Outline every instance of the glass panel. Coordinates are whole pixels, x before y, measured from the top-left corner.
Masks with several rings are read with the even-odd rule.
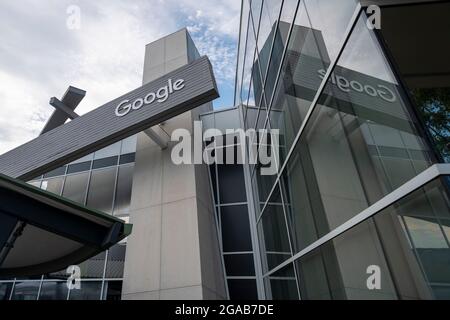
[[[342,56],[343,63],[339,62],[323,92],[290,158],[283,176],[284,185],[291,212],[287,213],[290,221],[293,247],[297,253],[314,240],[340,225],[416,175],[431,164],[427,155],[429,151],[416,129],[417,125],[409,115],[409,107],[402,98],[403,93],[393,77],[376,40],[366,26],[364,18],[360,18]],[[356,71],[348,68],[354,63]]]
[[[425,286],[431,289],[431,294],[436,298],[440,298],[450,299],[450,295],[445,296],[446,290],[439,290],[450,285],[450,243],[449,239],[450,213],[450,202],[448,196],[448,191],[450,186],[449,177],[444,178],[436,179],[383,211],[376,216],[376,220],[379,224],[383,223],[386,225],[388,220],[395,227],[398,234],[402,234],[404,246],[402,248],[405,256],[409,257],[414,256],[419,263],[414,266],[419,266],[424,274],[424,278],[416,277],[423,280],[421,283]],[[412,263],[411,269],[415,270]],[[398,226],[398,220],[400,223],[401,227]],[[397,257],[400,254],[395,252]]]
[[[263,271],[266,272],[272,269],[287,259],[291,257],[291,251],[290,249],[286,223],[279,188],[277,185],[263,213],[258,225],[258,230],[261,248],[263,264]]]
[[[226,272],[226,276],[255,276],[254,261],[253,254],[225,254],[224,257]]]
[[[106,167],[113,166],[117,165],[118,161],[118,156],[114,156],[112,157],[108,157],[95,160],[93,162],[92,168],[95,169]]]
[[[264,279],[266,294],[266,298],[276,300],[296,300],[299,298],[298,295],[297,285],[293,265],[289,264],[278,271],[272,274]]]
[[[262,9],[260,27],[258,37],[257,45],[259,52],[259,63],[263,77],[265,76],[265,74],[272,44],[272,43],[276,28],[276,24],[279,16],[282,0],[264,0]]]
[[[241,202],[247,202],[244,176],[243,169],[242,165],[236,164],[218,164],[219,191],[220,201],[221,204]],[[226,156],[224,153],[224,159]]]
[[[106,254],[105,251],[104,251],[99,254],[83,262],[79,265],[81,273],[81,277],[84,278],[89,278],[93,279],[98,278],[103,278],[104,271],[105,265],[105,258]]]
[[[283,57],[284,48],[285,48],[290,27],[293,21],[295,13],[297,8],[298,0],[284,0],[280,20],[277,30],[275,32],[275,37],[269,65],[265,87],[265,92],[268,99],[272,96],[276,78],[281,61]]]
[[[40,284],[40,281],[29,281],[19,282],[17,280],[14,286],[14,291],[11,300],[37,300],[37,297]]]
[[[220,208],[221,214],[221,220],[222,242],[224,252],[229,252],[252,251],[252,247],[248,211],[246,205],[239,205],[235,206],[223,206]]]
[[[40,188],[41,182],[42,181],[28,181],[30,182],[26,182],[29,184],[36,187]]]
[[[121,141],[120,141],[111,145],[99,150],[95,152],[94,156],[94,160],[97,159],[105,158],[114,156],[118,156],[120,152],[121,146]]]
[[[67,176],[65,182],[62,196],[67,198],[83,205],[86,203],[85,202],[89,173],[80,173],[82,174],[71,175]]]
[[[356,7],[357,0],[342,0],[338,1],[332,0],[305,0],[307,12],[312,28],[318,31],[322,36],[323,42],[330,58],[332,60],[336,57],[340,49],[345,33]],[[324,17],[334,17],[328,19]]]
[[[62,188],[64,179],[64,177],[57,177],[59,178],[55,178],[44,180],[43,180],[41,185],[41,189],[51,192],[57,195],[61,195]]]
[[[121,154],[135,153],[136,152],[137,136],[138,135],[134,135],[127,138],[122,141],[121,152]]]
[[[244,104],[247,101],[251,76],[251,73],[255,56],[255,44],[256,46],[255,34],[252,29],[251,24],[247,31],[247,41],[244,62],[242,79],[241,96],[241,100]]]
[[[134,165],[129,165],[127,166],[120,166],[119,168],[116,193],[114,209],[114,214],[116,215],[121,214],[125,214],[129,213],[129,209],[130,205],[132,188],[133,175]]]
[[[86,171],[90,170],[91,166],[91,162],[90,161],[88,162],[82,162],[74,164],[71,164],[68,166],[67,173],[68,174],[79,172]]]
[[[62,166],[64,167],[60,167],[49,172],[44,174],[43,177],[46,178],[58,176],[64,175],[66,171],[66,166]]]
[[[218,204],[217,195],[217,189],[216,172],[216,165],[214,164],[209,166],[210,171],[212,188],[213,192],[214,202],[216,204]]]
[[[93,160],[94,154],[92,153],[88,155],[87,155],[72,162],[70,163],[73,164],[83,162],[89,162]]]
[[[235,103],[236,105],[240,103],[241,81],[242,74],[245,55],[245,47],[247,39],[247,32],[249,16],[249,1],[243,1],[242,5],[241,18],[240,36],[239,43],[238,61],[237,72],[237,79],[235,95]]]
[[[81,288],[79,289],[72,289],[70,292],[69,300],[100,300],[101,288],[102,284],[101,282],[93,281],[81,281]]]
[[[229,289],[230,300],[257,300],[258,298],[257,292],[256,281],[252,279],[228,279],[227,284],[228,282],[228,291]]]
[[[105,278],[122,278],[123,276],[124,265],[126,249],[126,245],[121,244],[117,244],[110,248],[108,252],[108,256],[107,263]]]
[[[106,300],[111,300],[116,301],[121,300],[122,285],[122,281],[106,281],[105,284]]]
[[[215,128],[221,130],[224,134],[226,129],[232,129],[241,128],[239,116],[238,109],[234,109],[226,111],[218,112],[214,113],[215,119]]]
[[[13,284],[12,282],[7,282],[9,283],[0,283],[0,301],[9,300],[10,297]]]
[[[89,189],[87,202],[87,206],[107,213],[111,213],[112,209],[115,182],[116,174],[116,168],[107,168],[109,169],[99,170],[93,171],[91,177]]]
[[[261,15],[261,9],[262,1],[256,0],[250,0],[250,4],[251,14],[252,19],[251,19],[253,27],[254,33],[256,36],[258,33]]]
[[[53,281],[45,281],[42,283],[41,292],[40,290],[39,300],[67,300],[68,293],[68,289],[67,284],[65,281],[59,281],[57,282]]]
[[[124,154],[120,156],[119,163],[120,164],[124,164],[131,163],[135,162],[135,158],[136,154],[134,153],[127,153],[129,154]]]
[[[321,79],[318,72],[326,70],[330,63],[322,35],[319,31],[312,29],[304,6],[304,2],[301,2],[295,19],[280,76],[275,92],[270,114],[270,123],[272,128],[279,129],[284,142],[285,146],[280,155],[283,162],[293,142],[315,95],[321,83]],[[271,97],[271,86],[266,93],[268,102]],[[268,82],[268,86],[273,85]]]
[[[299,276],[300,296],[304,299],[396,299],[397,295],[394,286],[377,229],[372,220],[368,220],[347,231],[333,240],[297,260],[297,269]],[[376,268],[379,276],[379,286],[376,280],[371,280],[370,276],[373,272],[371,268]],[[369,286],[376,285],[375,289]]]

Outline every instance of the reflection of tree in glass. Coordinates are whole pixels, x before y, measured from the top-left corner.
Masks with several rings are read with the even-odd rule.
[[[413,97],[425,122],[425,124],[435,141],[438,150],[446,162],[450,162],[450,88],[420,88],[412,90]]]

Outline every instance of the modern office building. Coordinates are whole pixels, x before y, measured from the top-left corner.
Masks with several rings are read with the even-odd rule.
[[[242,0],[235,87],[235,107],[215,111],[209,102],[152,126],[106,147],[102,141],[96,151],[36,177],[26,177],[30,184],[133,223],[133,230],[127,239],[81,264],[81,289],[68,290],[66,270],[28,277],[5,278],[0,280],[0,299],[306,299],[450,299],[450,164],[449,135],[450,45],[446,39],[450,31],[450,3],[441,1],[271,0]],[[257,140],[243,145],[266,144],[280,155],[275,175],[262,175],[263,164],[173,164],[171,133],[181,127],[193,133],[195,120],[201,120],[203,129],[279,129],[279,144]],[[143,86],[201,59],[188,31],[184,29],[146,45]],[[244,142],[231,138],[226,145],[209,144],[202,146],[215,152],[238,154]],[[369,4],[380,5],[381,29],[374,28],[373,11],[366,9]]]

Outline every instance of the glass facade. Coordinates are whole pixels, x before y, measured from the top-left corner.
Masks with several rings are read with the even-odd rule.
[[[223,157],[225,163],[215,163],[209,166],[211,181],[211,189],[213,194],[216,212],[216,220],[218,227],[220,244],[229,296],[231,300],[252,299],[258,299],[257,285],[256,281],[254,247],[258,244],[253,243],[250,221],[250,213],[244,173],[244,165],[237,160],[241,158],[241,146],[233,136],[222,136],[223,143],[219,143],[215,138],[211,143],[205,146],[208,150],[219,157]],[[221,110],[201,115],[204,130],[215,128],[224,131],[228,129],[236,129],[241,127],[238,108]],[[227,157],[234,157],[234,164],[226,164]]]
[[[254,165],[235,161],[242,158],[242,143],[230,135],[217,136],[203,146],[210,154],[233,158],[234,164],[214,163],[208,167],[221,255],[229,299],[450,299],[450,177],[446,174],[432,172],[439,162],[448,161],[448,88],[417,88],[409,90],[392,66],[392,62],[376,31],[367,28],[367,15],[357,0],[243,0],[235,88],[235,107],[201,114],[203,129],[278,129],[280,136],[279,145],[257,139],[248,143],[279,147],[279,157],[274,175],[264,175],[262,163]],[[132,136],[45,174],[28,183],[82,204],[128,221],[132,188],[137,137]],[[67,289],[68,274],[65,270],[32,278],[0,279],[0,300],[120,300],[127,239],[81,264],[81,289]],[[425,119],[425,124],[418,118],[421,114]]]
[[[255,276],[263,278],[265,299],[450,299],[448,272],[450,262],[448,217],[450,213],[448,178],[437,178],[432,181],[424,180],[423,185],[412,193],[371,214],[366,214],[398,193],[406,182],[420,180],[425,170],[439,161],[417,117],[416,108],[433,103],[431,96],[440,95],[440,101],[445,101],[443,92],[408,92],[400,82],[375,32],[367,27],[366,14],[357,1],[305,0],[265,1],[243,1],[237,70],[235,103],[240,106],[246,129],[278,129],[280,134],[280,157],[277,175],[261,175],[261,165],[249,166],[256,224],[261,273]],[[380,290],[369,285],[371,267],[381,274]]]
[[[129,219],[129,207],[131,199],[131,194],[136,143],[136,135],[102,149],[46,174],[29,182],[31,184],[97,210],[114,215],[126,221]],[[67,284],[70,275],[64,270],[32,279],[16,279],[0,280],[0,300],[10,300],[120,300],[126,247],[126,239],[108,250],[80,264],[81,280],[81,288],[69,290]]]

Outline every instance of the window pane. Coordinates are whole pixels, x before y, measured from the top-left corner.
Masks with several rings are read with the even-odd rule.
[[[290,249],[286,223],[280,194],[279,187],[277,186],[269,201],[269,202],[264,211],[258,225],[258,230],[261,247],[263,263],[263,271],[266,272],[272,269],[287,259],[291,257],[291,251]]]
[[[296,300],[299,298],[298,295],[297,285],[293,267],[290,263],[289,265],[274,273],[264,279],[266,294],[268,299],[279,300]]]
[[[85,200],[88,181],[89,173],[80,173],[82,174],[71,175],[67,176],[64,185],[63,196],[69,199],[84,205],[85,204]]]
[[[110,248],[108,252],[108,257],[106,271],[105,278],[122,278],[123,276],[124,265],[126,249],[126,245],[121,244],[117,244]]]
[[[135,153],[136,149],[137,137],[137,135],[133,135],[133,136],[127,138],[122,141],[121,154]]]
[[[40,293],[39,300],[67,300],[68,290],[67,283],[64,281],[55,282],[53,281],[43,281]]]
[[[230,298],[230,300],[257,300],[258,298],[257,292],[256,281],[251,279],[228,279],[227,284],[228,282],[228,287]]]
[[[70,290],[70,295],[69,300],[100,300],[101,288],[102,283],[101,282],[93,281],[81,281],[81,288],[79,289],[74,289]]]
[[[118,161],[118,156],[111,156],[113,157],[108,157],[95,160],[93,162],[92,168],[95,169],[106,167],[113,166],[117,165]]]
[[[266,96],[269,100],[272,95],[278,71],[281,61],[283,57],[284,48],[285,48],[290,27],[293,21],[297,5],[299,0],[284,0],[280,20],[277,30],[275,32],[275,37],[273,43],[273,48],[272,52],[265,86]]]
[[[93,279],[98,278],[103,278],[104,271],[105,265],[105,261],[106,251],[104,251],[99,254],[87,260],[86,260],[80,264],[79,265],[81,273],[81,278],[89,278]]]
[[[0,283],[0,301],[7,300],[9,300],[13,284],[12,282],[8,283]]]
[[[122,281],[106,281],[105,284],[106,300],[111,300],[116,301],[121,300],[122,285]]]
[[[64,175],[66,171],[66,166],[62,166],[64,167],[60,167],[49,172],[44,174],[43,177],[46,178],[58,176]]]
[[[41,184],[41,181],[28,181],[30,182],[26,182],[29,184],[39,188]]]
[[[87,206],[98,210],[107,213],[111,213],[114,193],[115,180],[116,172],[116,168],[107,168],[109,169],[99,170],[93,171],[91,177],[87,202]]]
[[[40,285],[40,281],[26,281],[22,282],[16,282],[14,286],[14,291],[12,296],[12,300],[37,300],[38,290]]]
[[[64,179],[63,177],[59,177],[57,178],[47,179],[42,181],[41,188],[42,189],[53,193],[57,195],[61,195],[62,188]]]
[[[249,17],[249,1],[243,1],[243,6],[241,14],[241,22],[239,46],[238,58],[237,77],[237,84],[235,90],[235,99],[236,99],[235,103],[236,105],[240,103],[240,96],[241,80],[243,68],[244,61],[245,47],[247,39],[247,32]]]
[[[326,47],[326,49],[331,60],[336,57],[340,49],[345,33],[355,9],[357,1],[355,0],[342,0],[338,1],[332,0],[305,0],[306,8],[307,12],[312,28],[318,30],[322,35],[323,41]],[[323,17],[333,17],[333,19],[327,19]]]
[[[120,141],[111,145],[99,150],[94,153],[94,160],[97,159],[105,158],[113,156],[117,156],[120,154],[121,142],[122,141]]]
[[[253,254],[228,254],[224,255],[226,274],[228,276],[254,276],[255,274],[254,265]]]
[[[134,165],[129,165],[127,166],[120,166],[119,168],[117,186],[115,201],[115,205],[114,212],[115,215],[123,214],[127,214],[129,212],[129,208],[131,199],[132,186]]]
[[[281,5],[282,0],[265,0],[263,3],[259,33],[258,38],[257,45],[259,52],[259,57],[258,61],[261,69],[262,75],[264,78],[266,70],[272,44],[273,39],[275,32],[276,24],[280,13]]]
[[[372,220],[368,220],[347,231],[333,240],[299,259],[297,266],[299,276],[300,296],[304,299],[398,299],[383,250],[376,228]],[[372,265],[379,270],[380,284],[376,289],[370,289],[368,285],[368,278],[373,272],[368,273]]]
[[[219,191],[220,201],[221,204],[230,203],[243,202],[247,202],[245,184],[242,165],[234,164],[218,164]],[[226,156],[224,153],[224,159]]]
[[[236,206],[224,206],[220,208],[221,212],[221,226],[223,246],[223,252],[252,251],[252,245],[251,240],[249,220],[247,206],[245,205],[240,205]]]
[[[127,153],[129,154],[124,154],[120,156],[119,164],[124,164],[131,163],[135,162],[135,153]]]
[[[75,173],[79,172],[86,171],[90,170],[91,166],[91,162],[89,161],[85,162],[83,162],[72,164],[71,163],[68,167],[67,174]]]

